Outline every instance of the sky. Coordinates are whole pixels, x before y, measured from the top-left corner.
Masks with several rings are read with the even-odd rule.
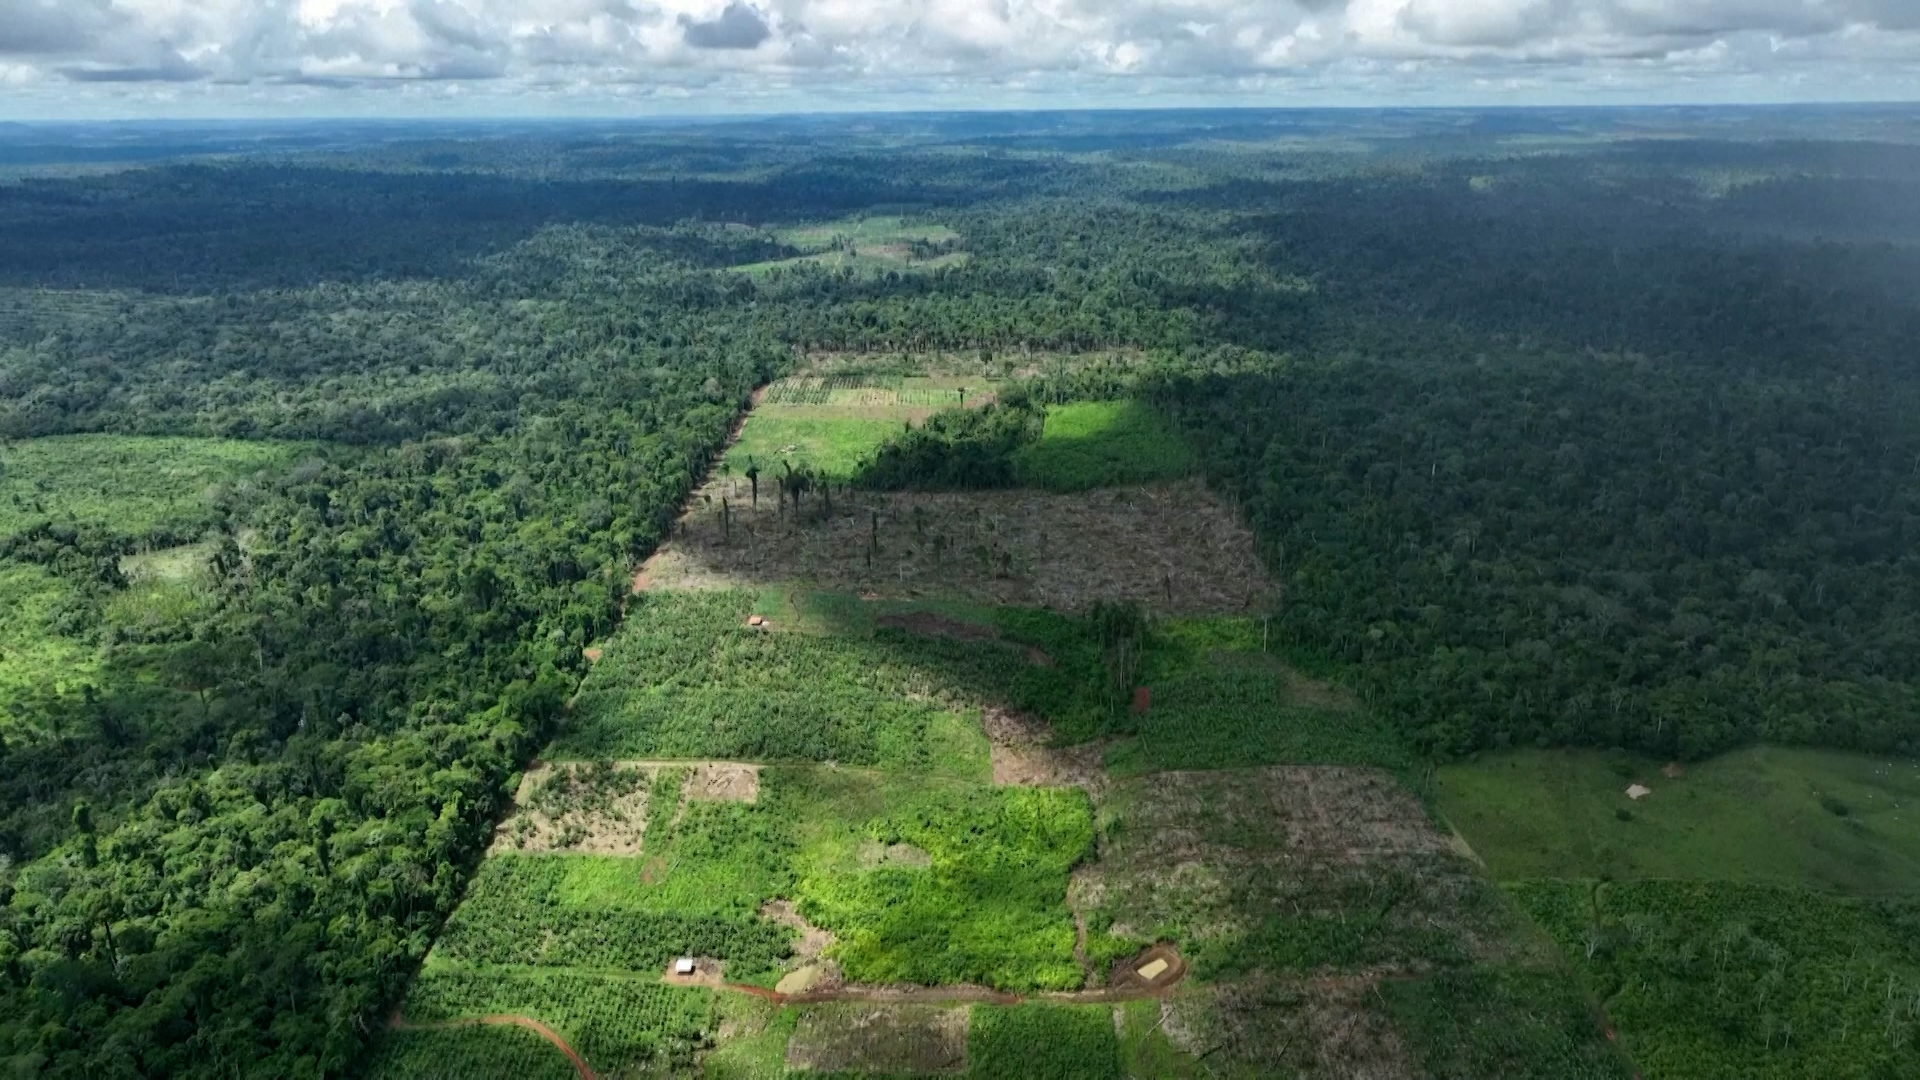
[[[927,109],[1079,107],[1728,103],[1920,100],[1920,0],[840,0],[0,0],[0,118],[432,116],[598,116]]]

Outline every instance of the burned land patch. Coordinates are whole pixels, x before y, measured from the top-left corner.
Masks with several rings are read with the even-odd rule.
[[[965,1072],[967,1064],[968,1011],[965,1007],[855,1003],[820,1004],[804,1010],[788,1044],[785,1062],[788,1069],[837,1074],[921,1075]]]
[[[1131,600],[1162,614],[1194,615],[1259,610],[1270,598],[1271,585],[1258,559],[1252,534],[1234,511],[1195,482],[1054,494],[1026,490],[932,493],[834,492],[830,513],[821,494],[808,496],[799,512],[773,495],[774,485],[763,476],[757,507],[746,481],[737,475],[708,481],[643,572],[648,589],[749,588],[781,583],[889,598],[938,597],[1079,611],[1098,601]]]
[[[1448,847],[1419,804],[1385,773],[1365,769],[1281,767],[1210,772],[1162,773],[1116,782],[1101,805],[1100,858],[1074,877],[1074,907],[1116,938],[1175,941],[1204,978],[1411,971],[1517,956],[1540,946],[1504,898]]]
[[[1162,1004],[1160,1022],[1173,1046],[1193,1056],[1260,1075],[1289,1075],[1308,1080],[1397,1080],[1419,1075],[1407,1048],[1375,990],[1374,977],[1292,979],[1253,976],[1241,980],[1191,989]]]

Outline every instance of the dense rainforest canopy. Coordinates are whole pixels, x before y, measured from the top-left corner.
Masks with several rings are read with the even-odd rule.
[[[618,619],[633,564],[659,542],[753,391],[809,354],[961,353],[1024,382],[991,411],[936,420],[883,450],[864,483],[1005,484],[1041,403],[1140,397],[1186,435],[1210,484],[1239,503],[1281,588],[1272,626],[1289,647],[1325,665],[1435,759],[1511,744],[1622,746],[1686,758],[1758,740],[1920,753],[1920,371],[1920,144],[1879,114],[1838,112],[1822,123],[1862,139],[1806,142],[1803,120],[1735,139],[1636,139],[1650,120],[1586,114],[1548,142],[1472,132],[1450,114],[1353,117],[1336,141],[1285,120],[1201,114],[1185,135],[1162,120],[893,121],[853,137],[809,123],[554,133],[430,130],[361,145],[196,159],[197,143],[149,144],[124,169],[69,168],[54,151],[0,144],[0,521],[0,736],[0,1052],[17,1075],[319,1077],[353,1073],[367,1039],[461,895],[516,774],[555,727],[595,641]],[[941,224],[957,239],[882,245],[828,264],[790,229],[863,214]],[[159,488],[179,436],[230,448],[141,515],[112,501]],[[124,472],[14,482],[30,445]],[[183,550],[193,589],[167,594],[142,568]]]

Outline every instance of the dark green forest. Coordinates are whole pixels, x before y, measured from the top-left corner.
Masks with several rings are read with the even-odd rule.
[[[1550,143],[1513,141],[1458,114],[1318,116],[914,118],[843,134],[824,121],[564,132],[452,127],[231,153],[219,139],[155,134],[104,170],[86,139],[0,140],[0,455],[49,436],[245,439],[285,451],[143,523],[73,509],[105,495],[50,482],[0,507],[0,569],[53,598],[25,635],[66,641],[89,665],[0,691],[0,1053],[14,1076],[348,1076],[465,889],[520,770],[553,733],[595,643],[619,620],[634,565],[659,543],[754,391],[810,354],[954,353],[1000,371],[1011,387],[991,410],[937,418],[885,447],[861,482],[877,487],[1005,486],[1047,403],[1132,397],[1147,402],[1192,444],[1208,484],[1241,507],[1281,588],[1271,626],[1286,650],[1350,687],[1433,761],[1511,745],[1621,747],[1686,760],[1756,741],[1920,753],[1920,136],[1842,112],[1757,120],[1740,139],[1688,132],[1686,120],[1571,114]],[[950,227],[964,261],[878,270],[806,262],[782,228],[881,213]],[[190,603],[129,621],[138,559],[191,544],[205,554]],[[7,637],[0,664],[40,663]],[[1855,126],[1888,140],[1817,141]]]

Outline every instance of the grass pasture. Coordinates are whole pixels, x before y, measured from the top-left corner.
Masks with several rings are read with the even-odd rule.
[[[1022,448],[1015,456],[1016,475],[1024,486],[1066,492],[1113,486],[1176,481],[1191,475],[1196,465],[1190,450],[1141,402],[1126,400],[1075,403],[1049,407],[1040,439]]]
[[[809,264],[834,269],[844,269],[859,275],[877,275],[892,271],[925,271],[964,264],[968,254],[953,249],[960,236],[944,225],[909,222],[897,216],[879,215],[780,229],[774,233],[783,242],[806,253],[793,258],[736,266],[734,271],[762,277],[778,270]]]
[[[221,485],[239,483],[263,471],[277,470],[289,464],[303,449],[300,445],[217,439],[99,435],[71,435],[22,440],[0,450],[0,536],[43,521],[104,526],[124,535],[139,536],[163,529],[190,529],[208,518],[212,490]]]
[[[908,424],[920,421],[938,409],[983,404],[993,400],[994,380],[953,375],[906,375],[862,371],[828,372],[787,377],[770,385],[725,458],[721,476],[741,478],[730,488],[746,488],[741,494],[728,493],[735,505],[752,496],[744,478],[751,463],[761,470],[761,495],[776,500],[774,478],[785,466],[810,468],[817,475],[843,484],[854,479],[864,458]]]
[[[1920,763],[1870,755],[1755,746],[1683,768],[1615,752],[1523,751],[1489,755],[1439,770],[1437,803],[1522,908],[1549,933],[1618,1030],[1622,1044],[1648,1076],[1681,1078],[1920,1075],[1920,840],[1914,817],[1920,797]],[[1652,793],[1634,801],[1624,791],[1637,782]]]
[[[1512,751],[1445,767],[1438,772],[1438,806],[1500,880],[1592,877],[1689,879],[1764,882],[1864,894],[1920,892],[1920,762],[1881,756],[1758,746],[1687,766],[1668,777],[1657,760],[1592,751]],[[1637,802],[1624,792],[1634,782],[1653,790]]]

